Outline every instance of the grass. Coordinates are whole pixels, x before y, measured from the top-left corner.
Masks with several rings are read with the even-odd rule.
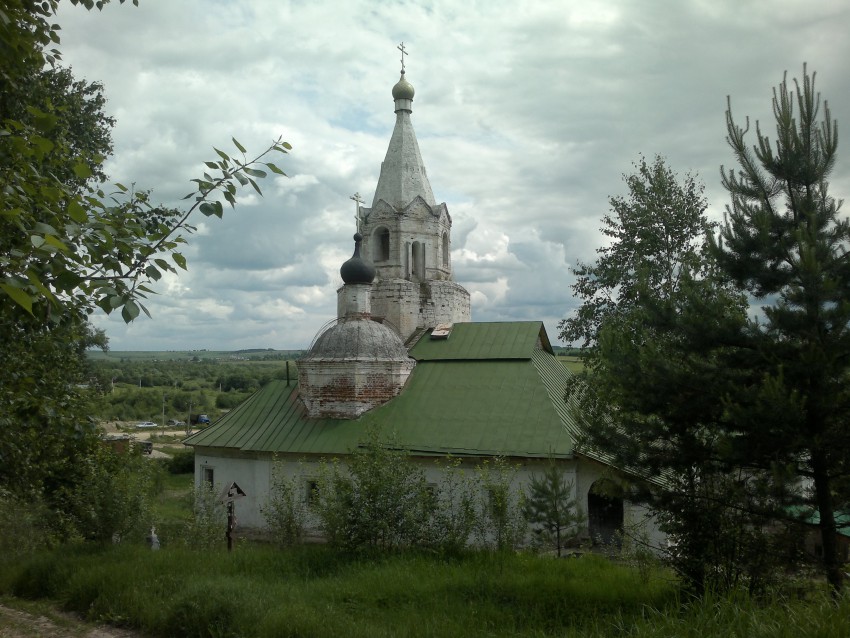
[[[68,547],[10,564],[0,574],[0,592],[30,599],[45,598],[58,601],[64,610],[77,612],[90,621],[103,621],[136,628],[152,636],[289,636],[416,637],[587,636],[592,637],[718,636],[816,636],[828,638],[848,635],[846,618],[850,617],[850,602],[846,598],[837,604],[818,594],[807,600],[759,602],[740,595],[680,605],[674,583],[659,569],[644,581],[637,571],[595,555],[566,560],[522,554],[497,557],[490,554],[471,554],[450,560],[416,553],[380,557],[372,560],[344,555],[320,545],[281,550],[257,545],[240,545],[233,553],[166,547],[157,552],[134,546]]]
[[[163,471],[158,478],[162,489],[151,504],[151,511],[160,541],[164,546],[175,544],[181,537],[185,526],[191,514],[191,495],[194,485],[193,474],[173,474]]]

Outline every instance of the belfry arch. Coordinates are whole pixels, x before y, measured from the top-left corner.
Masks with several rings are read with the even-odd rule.
[[[382,226],[375,229],[373,233],[372,252],[372,260],[376,262],[388,261],[390,257],[390,232],[386,227]]]

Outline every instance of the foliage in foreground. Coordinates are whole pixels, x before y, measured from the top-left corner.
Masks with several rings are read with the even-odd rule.
[[[155,552],[137,547],[66,547],[52,553],[38,554],[6,566],[0,577],[0,592],[24,598],[51,598],[87,618],[137,628],[152,636],[370,636],[590,636],[684,636],[705,637],[738,635],[771,637],[844,636],[850,600],[831,601],[816,593],[808,600],[757,600],[740,595],[679,604],[675,586],[665,572],[653,571],[645,582],[638,572],[596,556],[565,560],[511,553],[497,558],[489,553],[466,554],[449,561],[419,554],[400,554],[369,562],[316,545],[280,551],[268,547],[242,546],[235,553],[165,549]]]

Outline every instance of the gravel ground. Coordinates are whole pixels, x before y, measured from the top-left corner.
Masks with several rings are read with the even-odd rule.
[[[0,638],[145,638],[142,634],[123,629],[95,625],[83,622],[75,616],[54,610],[44,613],[31,613],[22,609],[11,607],[7,600],[7,604],[0,604]]]

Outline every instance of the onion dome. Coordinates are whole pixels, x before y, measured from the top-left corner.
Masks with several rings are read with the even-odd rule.
[[[395,100],[412,100],[415,92],[413,85],[408,82],[405,78],[405,73],[402,69],[400,80],[392,87],[392,95]]]
[[[355,247],[353,256],[342,265],[340,269],[341,276],[345,284],[371,284],[376,274],[376,268],[370,263],[361,258],[360,252],[360,248],[362,241],[362,236],[359,232],[354,235]]]

